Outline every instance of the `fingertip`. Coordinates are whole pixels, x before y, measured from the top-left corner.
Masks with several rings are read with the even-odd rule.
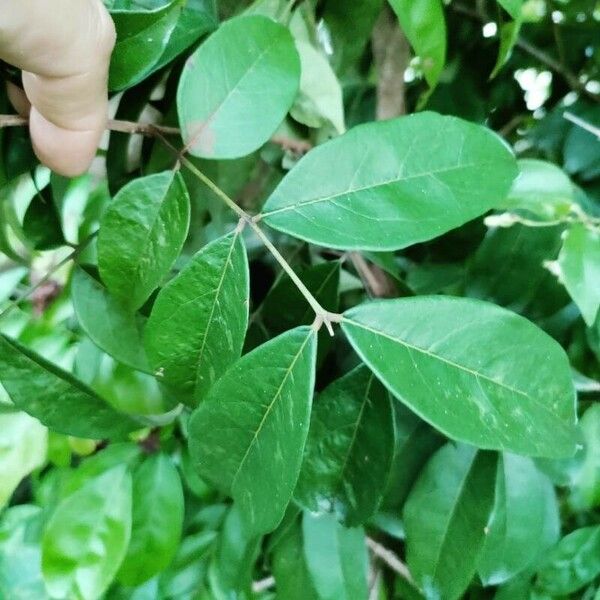
[[[102,130],[93,130],[77,131],[65,129],[57,126],[43,117],[33,106],[30,115],[29,125],[33,148],[39,160],[45,165],[58,174],[68,177],[74,177],[85,173],[88,169],[96,155],[96,150],[102,134]]]

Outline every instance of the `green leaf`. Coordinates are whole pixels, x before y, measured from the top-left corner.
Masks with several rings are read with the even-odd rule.
[[[161,376],[161,380],[174,389],[178,393],[196,403],[204,398],[213,384],[241,354],[248,322],[249,292],[249,278],[247,257],[240,233],[236,231],[207,245],[191,260],[181,272],[162,289],[158,296],[146,327],[145,344],[152,366]]]
[[[148,459],[135,471],[133,479],[133,511],[131,537],[125,558],[118,572],[118,580],[125,585],[138,586],[166,568],[174,557],[180,542],[184,512],[184,500],[180,477],[170,458],[163,454],[156,454]]]
[[[338,134],[345,131],[343,98],[340,83],[325,56],[305,40],[296,40],[296,46],[301,60],[301,76],[299,93],[291,109],[290,114],[295,120],[312,128],[319,128],[325,125],[330,124]]]
[[[402,29],[421,62],[421,68],[430,88],[435,88],[439,80],[446,61],[446,26],[442,0],[388,0],[398,18]]]
[[[118,466],[90,481],[86,485],[59,504],[46,527],[42,543],[42,568],[47,589],[53,597],[92,600],[100,598],[112,581],[126,552],[130,537],[132,500],[131,477],[125,466]]]
[[[345,313],[342,327],[356,351],[395,396],[420,416],[449,437],[483,448],[505,450],[533,456],[566,457],[575,453],[575,395],[568,360],[562,348],[549,336],[524,318],[494,305],[469,299],[433,296],[366,303]]]
[[[579,427],[582,433],[584,448],[582,462],[575,471],[570,486],[569,504],[576,511],[582,511],[592,509],[600,506],[600,405],[594,403],[584,413],[579,423]]]
[[[276,229],[314,243],[341,249],[394,250],[434,238],[477,217],[498,204],[506,195],[516,174],[516,161],[504,143],[489,130],[453,117],[446,117],[433,113],[421,113],[407,117],[359,126],[309,152],[283,180],[265,204],[263,215],[265,222]]]
[[[354,525],[366,522],[379,506],[385,491],[394,453],[394,420],[390,396],[366,366],[360,366],[336,381],[320,394],[314,405],[301,474],[294,495],[298,502],[313,513],[324,511],[332,512],[349,524]]]
[[[547,550],[557,542],[560,531],[560,523],[556,496],[552,485],[548,478],[538,471],[531,459],[511,454],[504,454],[499,457],[496,481],[496,490],[494,508],[483,550],[478,565],[478,573],[484,585],[499,585],[509,580],[519,573],[535,566]]]
[[[297,522],[293,524],[275,546],[273,554],[273,572],[275,579],[277,592],[280,597],[289,600],[318,600],[319,598],[312,583],[304,555],[302,532],[301,524]]]
[[[91,390],[68,373],[60,369],[25,347],[1,334],[0,336],[0,381],[16,406],[37,419],[54,431],[83,438],[97,439],[122,437],[134,430],[140,428],[139,424],[125,415],[114,410]]]
[[[53,249],[65,244],[65,240],[62,229],[59,215],[48,188],[44,190],[37,191],[29,205],[23,219],[23,231],[28,241],[34,249],[41,250],[46,250]]]
[[[135,369],[148,372],[149,368],[141,338],[143,319],[125,308],[116,298],[112,297],[102,285],[80,268],[76,268],[73,274],[71,297],[78,320],[83,330],[98,347],[119,361]]]
[[[545,564],[538,573],[538,583],[543,590],[554,595],[567,595],[577,591],[597,577],[600,573],[600,526],[593,526],[575,530],[563,538],[550,553]]]
[[[283,120],[293,102],[299,87],[300,61],[290,33],[286,28],[265,17],[255,15],[235,18],[225,23],[203,43],[187,62],[179,83],[177,102],[180,125],[186,146],[193,156],[216,159],[237,158],[251,153],[267,142]]]
[[[575,224],[567,231],[558,260],[560,271],[560,278],[580,310],[586,323],[590,328],[594,325],[600,305],[600,232],[581,224]]]
[[[259,552],[261,539],[249,531],[241,513],[237,506],[233,505],[227,514],[217,545],[209,574],[211,585],[211,590],[216,598],[227,599],[237,597],[240,591],[245,592],[249,595],[251,590],[253,569]]]
[[[489,78],[494,78],[508,61],[518,40],[522,24],[522,20],[520,17],[512,21],[500,24],[500,44],[496,63]]]
[[[568,213],[575,199],[573,184],[563,170],[551,163],[544,161],[532,159],[522,159],[518,161],[519,174],[508,195],[496,208],[511,210],[524,210],[546,219],[555,219]]]
[[[411,492],[404,509],[408,566],[417,583],[421,585],[427,597],[441,597],[447,600],[459,599],[468,586],[475,572],[477,560],[485,540],[485,531],[494,501],[494,487],[497,459],[493,453],[477,451],[473,448],[461,445],[448,444],[436,453],[425,468]]]
[[[0,480],[0,508],[4,507],[21,481],[33,471],[43,465],[46,461],[48,433],[45,427],[25,413],[19,412],[0,413],[0,472],[2,476]]]
[[[367,579],[368,561],[365,535],[362,529],[349,529],[340,525],[332,514],[314,515],[307,512],[303,516],[302,526],[304,537],[304,555],[310,576],[319,597],[323,599],[348,600],[367,598],[368,594]]]
[[[498,2],[510,15],[513,19],[517,20],[521,18],[521,12],[523,0],[498,0]]]
[[[179,255],[188,232],[190,217],[190,203],[183,179],[179,172],[168,171],[134,180],[120,191],[104,213],[101,223],[98,241],[98,264],[101,276],[110,293],[133,310],[142,306],[168,273]]]
[[[115,25],[117,36],[117,41],[112,55],[109,76],[109,87],[111,91],[117,91],[136,85],[152,72],[153,68],[158,63],[166,49],[171,35],[175,28],[184,4],[184,0],[173,0],[172,2],[154,10],[147,11],[133,10],[119,10],[111,11],[111,16]]]
[[[257,534],[272,531],[282,519],[298,478],[305,444],[308,433],[315,374],[316,334],[311,327],[299,327],[276,338],[259,347],[236,362],[213,387],[205,401],[192,415],[189,425],[190,449],[200,475],[231,495],[238,504],[249,530]]]

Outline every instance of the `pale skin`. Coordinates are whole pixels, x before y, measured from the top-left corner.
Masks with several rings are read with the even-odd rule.
[[[107,120],[107,83],[110,58],[115,42],[114,24],[100,0],[0,0],[0,59],[22,69],[24,92],[9,84],[9,96],[18,112],[29,116],[29,126],[34,149],[41,162],[60,174],[72,177],[85,172],[92,162]]]

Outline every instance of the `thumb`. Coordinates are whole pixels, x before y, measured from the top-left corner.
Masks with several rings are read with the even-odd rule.
[[[114,24],[100,0],[6,0],[0,20],[0,57],[23,69],[23,82],[26,94],[31,103],[30,128],[33,145],[39,160],[55,171],[66,176],[75,176],[85,171],[93,159],[107,120],[107,82],[110,57],[115,41]]]

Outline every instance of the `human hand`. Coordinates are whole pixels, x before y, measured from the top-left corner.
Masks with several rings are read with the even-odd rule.
[[[110,58],[115,42],[114,25],[101,0],[3,0],[0,15],[0,58],[23,70],[23,91],[9,83],[9,97],[19,112],[29,115],[29,124],[33,147],[40,161],[58,173],[67,176],[75,176],[87,170],[94,157],[107,120],[107,83]]]

